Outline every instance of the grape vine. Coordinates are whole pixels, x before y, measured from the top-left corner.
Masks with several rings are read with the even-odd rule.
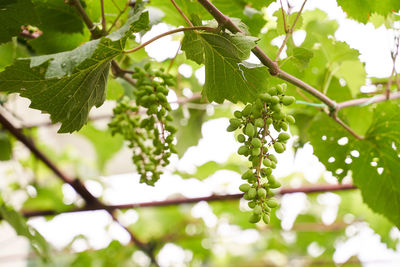
[[[134,91],[135,103],[131,105],[131,99],[124,97],[113,110],[114,116],[109,126],[113,135],[120,133],[129,144],[129,147],[133,149],[133,155],[132,159],[140,176],[140,182],[152,185],[159,179],[162,173],[161,168],[169,165],[169,158],[172,153],[176,153],[176,149],[173,143],[176,130],[170,123],[173,119],[169,113],[171,109],[166,97],[169,91],[168,86],[172,86],[174,83],[172,75],[163,73],[163,69],[157,70],[152,70],[149,63],[142,68],[136,67],[132,76],[136,81],[136,90]]]
[[[277,160],[276,156],[271,153],[272,148],[278,153],[283,153],[286,148],[286,144],[290,137],[288,133],[280,131],[288,131],[288,124],[292,124],[296,121],[292,115],[286,115],[283,110],[283,106],[288,106],[295,102],[295,97],[285,95],[286,84],[282,84],[271,88],[265,93],[261,94],[254,103],[247,104],[241,111],[237,110],[234,113],[234,118],[231,118],[227,131],[231,132],[241,128],[243,132],[237,136],[237,142],[244,144],[238,148],[238,154],[247,157],[251,164],[248,170],[242,175],[242,179],[248,182],[243,184],[239,188],[244,194],[243,199],[249,200],[248,205],[253,211],[253,215],[248,219],[252,223],[257,223],[262,219],[267,225],[270,220],[270,215],[271,209],[276,208],[278,204],[277,200],[273,197],[275,193],[272,189],[279,188],[281,185],[272,174],[272,170],[276,168]],[[271,125],[279,134],[275,139],[272,135]]]

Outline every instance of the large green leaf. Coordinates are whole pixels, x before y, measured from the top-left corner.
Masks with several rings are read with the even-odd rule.
[[[128,20],[128,23],[115,32],[98,40],[91,41],[71,51],[50,55],[16,60],[14,64],[0,73],[0,91],[11,93],[15,92],[31,100],[31,107],[50,114],[52,122],[62,122],[59,132],[72,132],[79,129],[86,123],[90,109],[94,106],[99,106],[104,102],[108,75],[111,60],[123,52],[125,41],[132,32],[143,30],[148,25],[148,13],[143,13],[141,8]]]
[[[28,25],[34,25],[38,23],[38,18],[34,6],[30,0],[0,0],[0,44],[6,42],[10,41],[12,37],[18,35],[21,31],[21,26]]]
[[[73,6],[66,4],[64,0],[31,0],[35,6],[37,14],[40,19],[40,24],[36,25],[43,31],[50,30],[62,32],[82,32],[84,27],[83,22],[76,10]]]
[[[0,196],[0,219],[3,219],[9,223],[14,229],[18,235],[23,236],[29,239],[31,245],[35,252],[44,259],[48,259],[49,255],[49,246],[43,237],[39,232],[27,224],[25,220],[22,215],[10,207],[5,205],[3,201]]]
[[[246,36],[239,34],[234,35],[207,33],[199,33],[196,39],[193,35],[186,37],[185,43],[186,47],[193,45],[199,48],[199,43],[201,43],[204,53],[205,72],[206,78],[203,93],[210,102],[214,101],[221,104],[225,99],[235,103],[241,101],[245,103],[254,100],[258,93],[264,91],[267,87],[267,81],[269,73],[266,67],[257,67],[242,62],[249,57],[251,49],[255,46],[255,38]],[[201,57],[198,50],[186,49],[187,57],[200,63]]]
[[[400,172],[400,154],[398,150],[400,146],[400,109],[398,104],[390,103],[379,104],[375,110],[373,120],[363,140],[356,139],[338,125],[334,125],[333,120],[326,118],[318,118],[312,125],[311,130],[313,133],[311,137],[311,143],[314,148],[314,152],[326,167],[340,178],[344,177],[350,169],[353,177],[354,184],[361,189],[364,202],[375,212],[382,214],[397,226],[400,227],[400,180],[398,176]]]
[[[338,5],[342,7],[342,8],[348,15],[350,17],[360,22],[367,23],[372,13],[376,13],[385,16],[395,11],[400,9],[400,1],[396,0],[384,0],[380,1],[370,0],[360,0],[354,1],[342,0],[338,0]]]

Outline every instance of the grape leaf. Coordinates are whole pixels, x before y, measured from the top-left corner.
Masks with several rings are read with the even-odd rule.
[[[10,41],[12,37],[18,35],[21,31],[21,26],[28,25],[34,25],[38,23],[38,18],[34,6],[30,0],[0,0],[0,44],[6,42]]]
[[[64,0],[32,0],[33,3],[36,9],[37,14],[40,18],[40,22],[37,26],[43,31],[52,30],[52,31],[73,33],[74,32],[83,32],[84,25],[82,20],[79,15],[76,11],[74,7],[66,4]]]
[[[90,109],[94,106],[100,106],[104,102],[107,81],[111,60],[122,53],[126,39],[133,32],[141,31],[148,26],[148,12],[142,13],[142,7],[117,31],[100,39],[91,41],[71,51],[55,54],[16,60],[14,64],[0,73],[0,91],[11,93],[15,92],[31,100],[31,107],[50,114],[52,122],[62,122],[59,132],[72,132],[79,129],[86,123]]]
[[[34,250],[42,259],[47,260],[49,257],[49,246],[43,237],[37,230],[28,225],[22,215],[10,207],[5,205],[3,201],[0,196],[0,219],[3,219],[9,223],[14,229],[18,235],[23,236],[29,239],[31,245]]]
[[[299,68],[303,70],[303,69],[307,68],[308,64],[310,60],[313,56],[314,54],[312,51],[305,48],[299,47],[294,47],[291,54],[292,54],[295,60],[294,61],[294,62]]]
[[[193,35],[191,40],[186,39],[186,47],[193,45],[198,47],[200,41],[203,47],[204,53],[205,72],[206,78],[203,93],[210,102],[214,101],[221,104],[225,99],[235,103],[241,101],[245,103],[254,99],[258,93],[264,91],[267,86],[267,80],[269,76],[268,70],[264,67],[257,67],[241,62],[249,57],[250,51],[255,45],[255,38],[241,35],[242,34],[230,35],[226,34],[200,33],[195,39]],[[194,59],[200,61],[200,56],[197,51],[191,50],[186,50],[187,58]]]
[[[66,33],[55,31],[51,31],[49,30],[44,32],[39,38],[33,39],[29,41],[30,46],[34,49],[36,53],[40,55],[53,53],[57,53],[66,51],[71,50],[76,48],[87,40],[89,36],[86,36],[80,33]]]
[[[337,2],[348,15],[350,17],[358,21],[363,23],[367,23],[372,13],[376,13],[385,16],[391,13],[395,10],[400,10],[400,1],[396,0],[384,0],[380,1],[370,0],[360,0],[356,1],[338,0]]]
[[[399,129],[400,121],[400,110],[398,104],[390,103],[384,103],[377,106],[374,112],[373,120],[363,140],[356,139],[338,125],[334,125],[327,118],[323,119],[320,118],[315,121],[311,127],[314,133],[311,137],[311,143],[314,148],[314,152],[322,163],[331,171],[337,174],[339,179],[351,170],[354,183],[361,191],[364,201],[372,210],[385,216],[398,227],[400,226],[400,181],[397,175],[400,171],[400,154],[398,150],[400,147],[400,133]],[[332,155],[335,155],[335,161],[329,160]],[[326,136],[325,141],[321,139]]]

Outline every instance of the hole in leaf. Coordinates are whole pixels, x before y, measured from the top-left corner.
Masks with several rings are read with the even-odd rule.
[[[339,84],[343,87],[347,85],[347,83],[345,79],[341,78],[339,80]]]
[[[377,170],[378,174],[381,175],[383,173],[384,169],[383,167],[378,167]]]
[[[396,152],[397,148],[396,145],[393,141],[392,143],[392,147],[394,151],[395,150]]]
[[[358,158],[360,154],[357,150],[354,150],[350,152],[351,156]]]
[[[329,163],[331,163],[335,162],[335,158],[334,157],[330,157],[328,160]]]
[[[324,141],[328,140],[327,139],[327,137],[325,135],[320,138]]]
[[[370,163],[372,165],[370,166],[376,167],[377,166],[377,162],[374,162],[374,161]]]
[[[347,137],[343,137],[338,140],[338,144],[342,146],[346,145],[348,142],[348,138]]]
[[[352,159],[350,157],[346,157],[345,162],[347,164],[348,164],[352,163]]]
[[[339,168],[341,169],[338,169],[334,172],[339,175],[342,173],[343,173],[343,169]]]

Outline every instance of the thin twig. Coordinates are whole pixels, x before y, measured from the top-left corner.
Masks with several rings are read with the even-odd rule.
[[[171,69],[178,55],[180,50],[181,50],[182,42],[181,42],[176,52],[174,57],[172,58],[168,67],[166,71],[166,73],[170,73],[169,72]]]
[[[234,200],[242,198],[243,192],[238,194],[214,195],[204,197],[184,198],[169,199],[160,201],[144,202],[126,204],[116,205],[111,205],[105,206],[101,209],[106,209],[110,211],[127,209],[136,208],[168,206],[174,205],[196,203],[202,201],[210,202],[217,201],[223,201]],[[306,193],[304,194],[319,193],[357,189],[354,185],[350,184],[339,184],[335,185],[327,184],[323,184],[321,185],[317,185],[300,187],[296,188],[283,188],[277,194],[282,195],[296,193]],[[22,212],[25,217],[48,216],[56,215],[62,213],[78,212],[85,211],[98,210],[101,208],[93,207],[84,207],[76,209],[63,212],[53,210],[37,211],[24,211]]]
[[[106,21],[104,9],[104,0],[100,0],[101,8],[101,12],[102,22],[101,20],[102,26],[102,30],[105,31],[106,31]]]
[[[139,50],[144,47],[153,42],[163,37],[176,33],[186,31],[202,30],[206,31],[215,32],[217,29],[211,27],[205,26],[195,26],[193,27],[188,27],[180,28],[168,31],[156,36],[151,39],[132,49],[126,50],[125,49],[124,53],[132,53]]]
[[[364,137],[360,136],[346,124],[339,118],[337,117],[336,113],[337,112],[333,113],[331,117],[345,129],[352,135],[357,139],[360,140],[364,140]]]
[[[114,26],[115,26],[119,19],[122,15],[127,10],[129,6],[129,2],[127,2],[123,10],[119,10],[119,13],[116,18],[113,22],[109,29],[108,28],[107,33],[110,33]]]
[[[282,5],[282,0],[281,2],[281,6],[283,17],[284,24],[284,28],[286,35],[284,40],[279,49],[277,54],[275,58],[275,61],[278,61],[280,55],[286,45],[287,42],[292,35],[297,22],[302,12],[307,1],[308,0],[304,0],[304,1],[298,13],[297,14],[293,23],[294,24],[289,27],[291,28],[288,28],[284,14],[283,6]]]
[[[172,3],[177,10],[180,14],[183,17],[190,27],[194,27],[194,26],[188,18],[184,13],[179,7],[174,0],[171,0]]]
[[[355,99],[339,103],[337,105],[336,111],[337,111],[344,108],[352,106],[361,106],[382,102],[387,100],[396,99],[400,98],[400,92],[398,91],[399,92],[394,92],[390,94],[388,99],[385,95],[378,95],[368,98],[363,98]]]
[[[393,82],[393,77],[396,73],[396,67],[395,69],[396,64],[396,60],[398,55],[399,49],[400,40],[400,36],[395,36],[395,48],[393,52],[392,51],[391,56],[393,64],[392,71],[388,81],[385,93],[386,99],[389,99],[391,90],[392,80]],[[397,79],[397,74],[396,77]]]
[[[81,4],[79,0],[71,0],[69,3],[75,7],[78,13],[81,17],[85,24],[89,30],[91,34],[94,39],[100,38],[103,34],[102,33],[98,28],[92,21],[89,17]]]
[[[281,9],[282,13],[283,23],[285,33],[289,32],[288,31],[287,23],[284,9],[283,8],[282,0],[280,0]]]

